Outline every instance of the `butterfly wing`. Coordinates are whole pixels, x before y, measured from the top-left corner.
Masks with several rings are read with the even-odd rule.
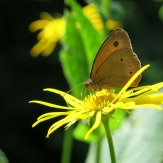
[[[99,85],[100,89],[103,88],[107,88],[105,89],[112,88],[120,88],[124,86],[129,80],[140,68],[140,63],[137,57],[131,50],[132,49],[122,49],[124,50],[120,50],[113,53],[100,65],[99,69],[97,69],[96,73],[93,78],[92,81]],[[139,75],[136,80],[132,83],[131,87],[136,87],[141,79],[141,75]],[[97,89],[96,87],[95,89]]]
[[[126,31],[120,28],[114,31],[109,35],[101,46],[94,60],[94,62],[92,68],[90,77],[93,79],[94,75],[101,65],[109,56],[110,55],[116,51],[118,51],[122,49],[129,48],[131,49],[132,47],[130,42],[129,37]]]
[[[90,77],[91,79],[87,82],[86,87],[89,88],[97,90],[104,88],[108,89],[109,88],[116,88],[114,87],[120,88],[124,86],[128,81],[140,68],[140,62],[137,57],[133,52],[131,43],[128,35],[126,31],[120,28],[111,33],[110,35],[104,42],[100,48],[97,54],[93,64]],[[131,86],[137,86],[141,78],[141,74],[132,84]]]

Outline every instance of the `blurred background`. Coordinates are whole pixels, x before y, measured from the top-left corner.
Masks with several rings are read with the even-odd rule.
[[[1,0],[0,3],[0,91],[1,102],[0,111],[0,148],[5,154],[10,163],[33,163],[37,162],[42,163],[48,162],[49,163],[54,162],[59,163],[60,161],[64,129],[63,127],[59,129],[47,139],[45,137],[48,129],[55,120],[50,120],[39,125],[32,129],[32,125],[38,116],[44,113],[52,110],[47,107],[35,104],[29,104],[28,101],[36,99],[53,102],[53,103],[62,104],[64,100],[56,95],[41,91],[45,88],[56,88],[67,92],[70,89],[62,71],[62,67],[58,58],[58,53],[61,47],[58,43],[54,51],[50,56],[46,57],[39,56],[36,58],[31,57],[30,52],[31,48],[37,43],[37,33],[30,33],[28,29],[29,24],[34,21],[40,19],[39,14],[44,11],[45,11],[53,15],[55,12],[62,14],[65,7],[63,0],[45,0],[21,1]],[[123,0],[119,1],[113,1],[115,9],[115,18],[118,11],[121,13],[123,27],[129,34],[133,47],[134,52],[137,54],[143,65],[150,63],[151,67],[144,73],[143,78],[140,85],[147,84],[153,84],[157,82],[161,82],[163,78],[163,24],[161,16],[159,16],[160,9],[163,4],[162,2],[149,0]],[[88,148],[88,144],[87,144],[74,140],[72,158],[73,162],[83,163],[85,159]],[[79,3],[83,6],[87,5],[85,1],[80,0]]]

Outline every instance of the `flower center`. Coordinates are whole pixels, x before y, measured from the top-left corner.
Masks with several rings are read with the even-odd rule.
[[[90,95],[85,98],[83,104],[83,106],[84,104],[83,109],[90,111],[99,111],[106,107],[108,107],[112,105],[111,103],[112,101],[116,96],[114,93],[115,92],[110,91],[112,92],[108,92],[107,90],[103,91],[105,90],[97,92],[93,95]]]

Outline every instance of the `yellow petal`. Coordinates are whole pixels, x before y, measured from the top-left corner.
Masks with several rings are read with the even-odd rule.
[[[154,108],[160,110],[162,110],[162,107],[158,105],[150,104],[141,104],[143,105],[139,105],[127,106],[123,106],[122,109],[126,109],[129,110],[134,109],[138,109],[149,108],[147,109]]]
[[[43,90],[46,91],[47,91],[55,93],[60,95],[64,97],[63,98],[67,101],[69,102],[67,103],[71,103],[71,101],[73,106],[74,102],[72,101],[75,101],[75,103],[82,103],[82,102],[73,96],[65,92],[55,89],[50,88],[46,88],[46,89]]]
[[[30,52],[32,56],[33,57],[37,57],[46,47],[46,41],[47,40],[43,39],[41,40],[32,48]]]
[[[65,117],[65,118],[62,119],[53,124],[49,129],[46,137],[49,137],[50,134],[63,125],[72,122],[70,121],[78,120],[78,117],[85,111],[81,111],[76,113],[74,112],[73,114],[73,112]]]
[[[39,20],[32,22],[29,26],[29,30],[32,32],[34,32],[38,30],[43,29],[49,21],[45,20]]]
[[[49,107],[63,109],[75,109],[73,107],[69,107],[63,106],[58,105],[46,102],[37,100],[34,100],[29,102],[30,103],[36,103],[44,105]]]
[[[40,15],[41,19],[49,20],[53,20],[53,18],[50,14],[46,12],[42,12]]]
[[[151,65],[147,65],[143,67],[134,74],[134,76],[132,76],[132,77],[128,82],[122,89],[118,94],[116,97],[116,98],[113,99],[112,103],[114,103],[123,93],[124,92],[126,91],[138,76],[146,69]]]
[[[95,129],[98,127],[101,121],[101,111],[98,111],[96,115],[95,123],[94,124],[91,128],[87,133],[85,137],[86,140],[88,137],[93,131]]]
[[[122,24],[120,22],[112,20],[113,19],[108,19],[110,20],[107,20],[106,24],[106,28],[110,30],[114,30],[120,27],[122,27]]]
[[[56,117],[69,114],[68,112],[50,112],[52,113],[47,113],[42,115],[38,117],[36,122],[31,126],[34,127],[38,124],[42,122]]]
[[[52,53],[56,46],[57,42],[52,42],[54,43],[50,43],[42,52],[42,56],[48,57],[46,56],[48,56]]]

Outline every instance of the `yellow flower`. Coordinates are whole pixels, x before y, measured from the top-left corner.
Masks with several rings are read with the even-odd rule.
[[[128,82],[117,95],[113,90],[104,90],[97,92],[94,93],[96,94],[86,96],[84,100],[80,100],[71,95],[61,91],[54,89],[48,88],[43,90],[46,91],[52,92],[62,96],[66,102],[68,106],[63,106],[57,105],[50,103],[45,102],[36,100],[32,101],[29,102],[32,103],[36,103],[48,106],[54,108],[62,109],[63,110],[68,110],[66,111],[56,112],[52,112],[41,115],[33,125],[33,127],[37,125],[39,123],[49,119],[64,115],[65,117],[52,125],[48,131],[47,136],[48,137],[53,132],[61,126],[66,124],[66,128],[67,128],[77,121],[79,120],[86,119],[91,119],[93,116],[95,119],[95,121],[93,125],[87,133],[85,137],[87,139],[90,134],[91,133],[92,133],[94,129],[96,129],[99,125],[103,116],[104,115],[108,115],[110,117],[116,110],[117,109],[121,109],[126,111],[134,109],[143,108],[154,108],[160,110],[162,110],[161,106],[158,105],[163,103],[163,93],[158,93],[152,94],[153,92],[157,92],[159,89],[163,87],[163,82],[149,86],[147,86],[139,87],[127,90],[135,79],[136,79],[138,75],[142,73],[149,65],[146,65],[137,72]]]
[[[97,31],[102,32],[104,29],[104,24],[102,20],[101,16],[98,11],[96,6],[94,6],[96,5],[92,3],[88,5],[83,8],[83,12],[85,15],[89,20]],[[110,19],[109,18],[106,22],[106,28],[109,30],[114,30],[120,27],[122,27],[122,24],[120,22]]]
[[[45,12],[43,12],[40,14],[41,20],[33,21],[29,26],[29,30],[32,32],[36,32],[37,30],[41,30],[37,37],[37,38],[39,42],[32,48],[30,52],[33,57],[37,57],[40,53],[41,54],[44,56],[48,56],[52,53],[55,48],[58,41],[62,38],[65,33],[66,29],[66,20],[64,16],[61,16],[57,18],[56,17],[52,17],[49,13]],[[89,4],[83,8],[83,12],[84,14],[89,20],[92,24],[96,30],[100,32],[103,31],[103,24],[102,19],[95,5],[93,4]],[[117,22],[112,21],[107,27],[109,29],[113,30],[118,27],[119,27],[117,23]],[[77,23],[77,27],[80,27],[80,25],[81,24]]]
[[[89,20],[97,31],[102,32],[103,30],[103,22],[101,16],[98,11],[95,5],[96,4],[91,3],[91,4],[86,5],[88,6],[83,7],[83,12],[84,14]]]
[[[30,31],[34,32],[41,29],[40,34],[39,32],[37,39],[38,37],[39,42],[31,49],[31,52],[30,52],[33,57],[37,57],[41,52],[43,56],[47,56],[51,54],[55,47],[57,43],[63,36],[65,32],[66,22],[64,17],[56,18],[54,19],[51,15],[46,12],[42,12],[40,16],[42,19],[43,20],[38,20],[31,23],[29,27]]]
[[[110,20],[107,20],[106,24],[106,28],[109,30],[114,30],[120,27],[122,27],[122,24],[120,22],[112,20],[113,19],[108,19]]]

